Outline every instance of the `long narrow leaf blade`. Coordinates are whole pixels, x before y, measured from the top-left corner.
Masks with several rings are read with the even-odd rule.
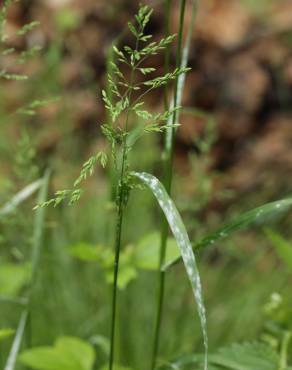
[[[276,216],[281,212],[287,211],[292,204],[292,198],[285,199],[263,205],[247,212],[241,215],[233,221],[225,225],[214,232],[208,235],[196,243],[195,242],[194,249],[196,250],[204,248],[210,245],[212,245],[216,242],[229,236],[233,233],[237,231],[241,230],[253,225],[261,225],[265,224],[269,222],[272,216]],[[162,267],[165,270],[174,265],[180,261],[180,257],[175,259]]]
[[[21,343],[27,319],[28,313],[27,311],[24,311],[21,316],[17,330],[14,339],[6,364],[4,370],[14,370]]]
[[[175,205],[158,179],[152,175],[144,172],[140,173],[135,172],[132,174],[148,186],[157,200],[168,222],[170,228],[174,236],[179,247],[189,280],[190,280],[198,310],[204,342],[205,350],[205,369],[207,369],[207,362],[208,342],[205,307],[203,301],[202,289],[200,277],[191,243],[188,236],[186,229],[179,213]]]
[[[28,198],[41,187],[43,180],[44,179],[40,179],[30,184],[17,193],[14,197],[1,208],[0,209],[0,218],[10,213],[20,204]]]
[[[180,68],[186,68],[188,63],[190,48],[193,32],[194,26],[197,7],[197,0],[192,0],[191,16],[191,20],[182,53],[182,58]],[[184,88],[186,76],[186,72],[179,75],[177,83],[177,93],[176,106],[180,107],[181,105]],[[166,132],[166,144],[169,149],[172,145],[171,140],[172,134],[171,132],[172,128],[169,128]],[[180,112],[178,111],[174,114],[176,114],[176,120],[175,124],[179,122],[179,118]],[[173,114],[169,118],[167,123],[170,125],[173,123]],[[173,98],[170,105],[170,109],[174,107],[174,98]]]

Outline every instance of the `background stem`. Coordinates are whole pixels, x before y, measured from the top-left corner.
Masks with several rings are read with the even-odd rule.
[[[166,250],[167,246],[168,228],[167,222],[163,216],[161,228],[161,237],[160,252],[158,284],[157,301],[157,306],[155,326],[153,348],[151,365],[151,369],[154,370],[156,363],[159,348],[161,333],[161,326],[165,286],[165,272],[160,270],[165,261]],[[173,158],[175,138],[175,129],[170,127],[170,132],[166,132],[166,136],[170,135],[170,138],[166,137],[165,144],[164,180],[164,185],[169,195],[171,192],[173,165]],[[183,31],[186,0],[181,0],[180,5],[180,14],[179,29],[177,50],[176,57],[176,66],[180,68],[182,57],[182,49]],[[166,0],[165,6],[167,13],[166,31],[169,32],[169,25],[171,2],[170,0]],[[173,107],[177,106],[178,88],[178,79],[176,79],[174,92]],[[176,111],[173,112],[172,119],[172,124],[176,124]],[[170,61],[166,61],[169,57],[169,53],[166,53],[166,60],[165,65],[167,69]],[[165,95],[165,105],[167,101],[167,92]],[[170,139],[170,145],[167,144]]]

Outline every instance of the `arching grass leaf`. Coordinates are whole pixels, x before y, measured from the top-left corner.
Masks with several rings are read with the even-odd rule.
[[[38,180],[30,184],[20,191],[8,202],[1,208],[0,209],[0,218],[5,215],[10,213],[20,204],[28,198],[35,192],[40,188],[43,182],[43,178]]]
[[[203,300],[201,282],[200,277],[192,247],[186,229],[179,213],[174,203],[167,193],[165,189],[158,179],[152,175],[144,172],[140,173],[135,172],[131,174],[140,180],[149,187],[159,204],[168,222],[170,228],[175,238],[181,254],[189,280],[190,280],[198,310],[204,342],[205,350],[206,354],[205,359],[205,369],[207,369],[207,361],[208,341],[206,325],[206,315]]]
[[[216,242],[229,236],[233,233],[253,225],[262,225],[268,223],[272,218],[285,211],[292,206],[292,198],[285,199],[263,205],[247,212],[241,215],[233,221],[225,225],[214,232],[208,235],[194,244],[194,249],[196,250],[204,248],[210,245],[212,245]],[[163,269],[167,270],[166,269],[180,261],[180,257],[168,263],[163,266]]]

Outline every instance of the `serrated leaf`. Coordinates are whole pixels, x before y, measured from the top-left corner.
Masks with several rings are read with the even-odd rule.
[[[86,342],[78,338],[72,337],[59,337],[53,347],[38,347],[27,350],[21,353],[19,359],[21,363],[34,369],[41,370],[92,370],[93,365],[95,358],[95,352],[92,346]]]

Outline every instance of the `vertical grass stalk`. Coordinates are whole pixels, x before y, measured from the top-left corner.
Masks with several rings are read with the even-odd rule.
[[[162,268],[165,262],[168,232],[169,228],[166,219],[163,218],[161,229],[160,256],[159,259],[159,270],[157,298],[157,306],[152,356],[151,369],[154,370],[155,368],[159,348],[161,333],[161,325],[164,299],[165,283],[165,272]],[[190,45],[195,16],[196,5],[196,1],[193,0],[192,7],[192,16],[190,25],[187,36],[186,42],[183,49],[183,39],[184,21],[186,2],[185,0],[181,0],[180,7],[180,13],[178,41],[176,56],[176,67],[186,67],[188,59]],[[171,127],[166,133],[165,139],[164,158],[164,186],[169,195],[171,193],[173,166],[173,162],[175,138],[175,127]],[[171,102],[172,107],[179,106],[181,102],[183,89],[185,78],[185,74],[181,74],[176,80],[175,84],[173,101]],[[165,2],[166,18],[166,32],[169,32],[169,24],[171,4],[171,0],[166,0]],[[175,110],[169,123],[176,124],[178,120],[178,114]],[[166,73],[169,67],[169,51],[166,51],[165,63]],[[167,91],[164,98],[165,104],[168,104],[167,95]]]
[[[30,281],[28,297],[27,310],[27,322],[26,335],[27,345],[30,346],[32,339],[32,329],[31,318],[32,304],[33,294],[36,283],[41,253],[43,232],[44,228],[44,224],[46,209],[41,207],[36,210],[34,225],[34,229],[32,245],[32,249],[31,264],[32,264]],[[38,199],[38,203],[42,203],[47,200],[48,192],[48,187],[50,175],[50,170],[47,170],[44,176],[42,181],[42,185],[39,192]]]
[[[127,145],[127,133],[130,116],[130,107],[127,108],[125,123],[125,135],[123,136],[122,149],[122,159],[121,168],[118,185],[117,186],[117,213],[116,230],[115,249],[114,272],[113,288],[112,297],[112,307],[110,343],[109,370],[113,370],[114,361],[115,341],[116,318],[117,314],[117,298],[118,284],[119,262],[121,245],[122,231],[123,222],[124,208],[126,201],[125,193],[126,187],[125,180],[126,176],[127,162],[127,154],[128,150]],[[134,82],[134,75],[135,69],[132,69],[131,74],[130,80],[129,101],[131,101],[132,92],[131,88]],[[137,51],[139,46],[140,45],[137,40],[135,50]]]
[[[291,341],[292,337],[292,333],[290,332],[285,332],[283,336],[282,342],[281,344],[280,359],[279,370],[284,370],[287,368],[288,364],[288,357],[289,345]]]

